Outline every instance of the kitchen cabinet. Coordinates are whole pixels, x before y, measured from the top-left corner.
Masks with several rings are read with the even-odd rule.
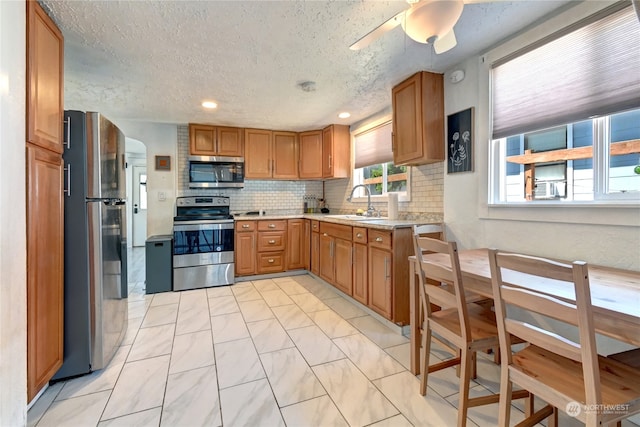
[[[391,319],[393,315],[393,308],[392,275],[393,271],[391,247],[391,232],[383,232],[376,230],[370,230],[369,235],[369,305],[372,309],[388,319]]]
[[[319,221],[315,220],[311,220],[311,244],[310,253],[311,251],[310,262],[311,266],[310,271],[314,274],[318,276],[320,275],[320,264],[319,260],[320,248],[320,242],[319,229],[320,231]]]
[[[256,274],[256,229],[257,231],[256,221],[250,221],[240,220],[235,222],[235,272],[237,276],[251,275]]]
[[[319,130],[315,131],[310,131],[299,133],[299,179],[318,179],[323,177],[323,171],[322,152],[323,146],[322,131]]]
[[[297,134],[293,132],[276,131],[253,129],[245,129],[245,178],[254,179],[298,179],[298,147]]]
[[[27,1],[27,130],[27,141],[56,153],[62,154],[63,150],[63,56],[63,37],[61,32],[36,1]]]
[[[349,127],[345,125],[339,125],[333,124],[323,129],[322,136],[322,178],[349,178],[351,169],[350,156],[351,149],[350,146],[350,138]]]
[[[320,277],[327,281],[346,294],[352,295],[352,249],[351,236],[352,230],[350,226],[321,222],[320,224],[319,251]]]
[[[393,139],[392,146],[395,165],[418,165],[443,161],[445,145],[444,138],[444,100],[443,75],[423,71],[417,73],[395,86],[392,90],[393,128]]]
[[[304,236],[303,253],[304,267],[307,271],[311,271],[311,221],[305,218],[304,223]]]
[[[352,297],[364,305],[368,305],[368,264],[367,229],[363,227],[353,227],[353,278]]]
[[[63,364],[63,330],[64,326],[63,309],[64,285],[63,274],[64,250],[63,162],[60,154],[35,146],[27,145],[27,329],[27,385],[28,401],[32,400]]]
[[[287,239],[287,220],[259,220],[257,226],[258,230],[257,259],[257,273],[260,274],[280,272],[285,271],[286,264],[285,250]]]
[[[305,250],[305,243],[309,241],[305,234],[309,231],[308,224],[308,220],[298,219],[289,219],[287,222],[287,244],[286,248],[287,258],[286,270],[303,269],[309,263],[304,260],[308,258],[308,250]]]
[[[215,126],[196,124],[189,124],[190,155],[214,156],[241,157],[244,155],[244,129],[240,128]]]
[[[27,236],[27,401],[31,401],[48,382],[61,366],[63,361],[63,341],[64,319],[63,315],[64,281],[64,214],[63,183],[64,169],[62,157],[63,147],[63,52],[64,42],[61,32],[36,1],[26,1],[27,32],[26,37],[27,54],[26,69],[27,92],[26,97],[26,164],[27,204],[26,208]]]

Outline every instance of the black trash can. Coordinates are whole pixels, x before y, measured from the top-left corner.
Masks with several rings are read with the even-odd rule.
[[[146,241],[146,294],[149,294],[172,291],[173,287],[173,276],[172,247],[173,239],[172,235],[157,235],[149,237]]]

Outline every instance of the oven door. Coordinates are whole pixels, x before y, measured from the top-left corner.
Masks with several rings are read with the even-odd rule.
[[[174,223],[174,243],[173,252],[174,268],[213,264],[234,263],[234,222],[228,221],[188,221],[180,223]]]

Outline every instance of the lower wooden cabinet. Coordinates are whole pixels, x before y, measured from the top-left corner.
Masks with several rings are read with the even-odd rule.
[[[352,278],[353,274],[352,267],[352,242],[348,240],[336,238],[334,241],[334,257],[335,263],[334,286],[346,294],[352,296]]]
[[[310,242],[311,240],[310,255],[310,271],[314,274],[320,276],[319,261],[320,246],[319,231],[319,221],[315,220],[311,220],[311,235]]]
[[[287,258],[286,269],[288,270],[303,269],[308,263],[308,255],[309,251],[305,249],[305,244],[308,244],[308,238],[306,234],[309,228],[309,224],[308,220],[298,219],[289,219],[287,222],[287,249],[286,247]]]
[[[63,313],[64,283],[63,278],[64,264],[64,216],[63,193],[63,162],[60,154],[28,144],[27,149],[27,288],[27,385],[28,401],[32,400],[38,392],[50,379],[63,363],[63,330],[64,326]]]
[[[239,276],[251,275],[256,274],[257,269],[256,268],[256,221],[235,221],[235,274]]]
[[[353,246],[352,250],[353,254],[353,276],[352,297],[364,305],[368,305],[369,301],[368,296],[368,258],[367,235],[367,229],[362,227],[353,227]]]
[[[325,233],[321,233],[319,237],[319,276],[330,283],[333,283],[335,278],[334,246],[334,239],[329,235]]]
[[[386,318],[391,319],[393,314],[392,274],[391,253],[390,251],[370,246],[369,251],[369,307]]]

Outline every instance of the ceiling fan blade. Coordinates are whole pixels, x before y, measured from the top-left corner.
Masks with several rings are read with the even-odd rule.
[[[438,38],[433,44],[435,53],[440,54],[445,52],[451,49],[456,46],[457,42],[455,34],[452,28],[448,33]]]
[[[361,49],[365,47],[385,33],[389,31],[399,25],[404,16],[405,11],[403,11],[394,16],[361,38],[349,47],[352,50],[357,50]]]

